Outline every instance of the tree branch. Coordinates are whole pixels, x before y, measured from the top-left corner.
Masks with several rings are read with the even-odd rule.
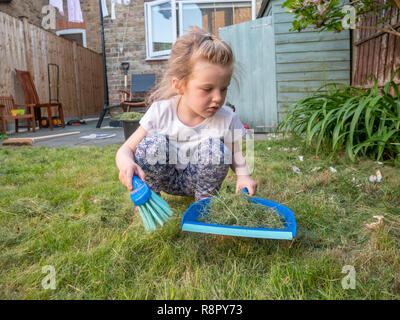
[[[356,29],[363,29],[376,30],[391,34],[395,35],[396,36],[400,37],[400,32],[390,30],[390,29],[378,27],[370,26],[356,26]]]

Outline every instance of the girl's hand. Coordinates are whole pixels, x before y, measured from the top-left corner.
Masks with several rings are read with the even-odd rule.
[[[119,175],[119,179],[123,185],[127,187],[129,191],[133,191],[132,181],[133,175],[137,175],[142,181],[145,181],[145,174],[141,167],[137,164],[132,161],[128,164],[125,164],[120,170]]]
[[[236,190],[236,194],[237,194],[243,190],[241,189],[247,188],[250,196],[252,196],[255,194],[257,187],[258,183],[254,180],[248,175],[237,175]]]

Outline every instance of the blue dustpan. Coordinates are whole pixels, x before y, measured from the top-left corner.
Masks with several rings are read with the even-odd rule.
[[[269,208],[275,209],[285,220],[285,229],[253,228],[213,224],[198,221],[198,217],[201,212],[206,212],[210,202],[211,198],[203,199],[192,204],[184,214],[181,221],[182,230],[186,231],[222,235],[269,239],[292,240],[296,235],[296,230],[297,228],[294,214],[290,209],[278,203],[263,199],[248,197],[252,202],[261,204]],[[246,187],[242,192],[248,193]]]

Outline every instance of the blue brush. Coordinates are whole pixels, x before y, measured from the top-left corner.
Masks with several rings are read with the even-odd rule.
[[[203,199],[192,204],[184,214],[181,221],[182,230],[185,231],[205,233],[234,236],[271,239],[292,240],[296,235],[296,229],[297,229],[295,217],[291,210],[281,204],[265,199],[253,198],[249,196],[249,198],[253,203],[257,203],[263,205],[267,208],[274,208],[285,220],[285,229],[254,228],[233,226],[221,225],[201,222],[197,221],[200,214],[208,210],[211,198]],[[243,193],[248,194],[247,188],[243,188]]]
[[[150,189],[149,185],[141,180],[138,176],[134,175],[132,179],[133,188],[134,188],[130,195],[132,201],[137,207],[138,205],[140,215],[146,230],[150,232],[156,230],[158,224],[163,226],[164,222],[168,221],[170,216],[173,214],[168,205],[168,203]]]

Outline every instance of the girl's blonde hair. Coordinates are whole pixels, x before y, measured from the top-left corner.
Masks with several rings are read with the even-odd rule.
[[[173,91],[172,84],[172,80],[174,76],[186,84],[190,77],[195,63],[200,59],[204,59],[209,62],[233,68],[235,62],[232,50],[228,43],[222,40],[200,28],[192,26],[187,33],[179,37],[173,45],[168,63],[162,79],[155,89],[146,99],[146,103],[149,107],[153,102],[170,98],[177,94]]]

